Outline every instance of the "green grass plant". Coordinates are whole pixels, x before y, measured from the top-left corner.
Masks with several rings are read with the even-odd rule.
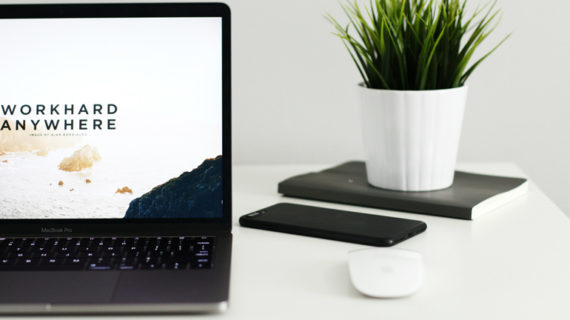
[[[489,51],[473,63],[469,65],[477,48],[494,31],[501,19],[501,12],[496,7],[496,0],[488,3],[474,11],[472,15],[466,17],[466,0],[370,0],[369,6],[361,7],[356,0],[345,3],[341,5],[349,21],[345,27],[328,14],[328,18],[336,30],[335,34],[342,39],[368,88],[398,90],[428,90],[454,88],[463,86],[474,70],[510,36],[508,35]]]

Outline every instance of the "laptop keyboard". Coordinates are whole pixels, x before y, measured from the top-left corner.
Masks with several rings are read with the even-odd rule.
[[[0,271],[13,271],[76,270],[89,270],[94,271],[117,270],[173,270],[206,269],[212,268],[212,257],[214,245],[214,237],[123,237],[101,238],[93,237],[89,238],[0,238]]]

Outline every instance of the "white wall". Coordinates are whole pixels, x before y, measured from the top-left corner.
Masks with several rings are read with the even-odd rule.
[[[342,16],[337,0],[228,0],[233,16],[233,147],[235,164],[280,163],[334,163],[363,157],[355,85],[359,80],[358,73],[340,41],[330,33],[333,29],[324,17],[326,11],[338,18]],[[570,0],[498,0],[504,12],[503,22],[484,48],[488,48],[508,32],[513,31],[512,37],[476,71],[468,83],[470,90],[458,161],[513,161],[520,165],[565,212],[570,212],[570,128],[570,23],[567,18],[570,11]],[[468,0],[472,7],[487,0]]]
[[[332,28],[322,16],[327,11],[337,17],[342,17],[336,0],[273,0],[238,0],[229,2],[233,9],[234,51],[234,146],[236,163],[280,163],[339,162],[349,159],[361,158],[363,154],[360,136],[358,101],[354,88],[359,79],[357,71],[340,41],[330,34]],[[512,30],[513,36],[476,71],[468,83],[470,90],[458,161],[513,161],[520,165],[565,212],[570,212],[570,88],[570,22],[567,18],[570,7],[570,1],[564,0],[499,0],[498,4],[504,11],[503,21],[484,49],[489,48]],[[469,0],[471,6],[485,1]]]

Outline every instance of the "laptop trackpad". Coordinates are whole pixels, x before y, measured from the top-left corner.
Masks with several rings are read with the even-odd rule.
[[[49,303],[53,304],[98,303],[110,302],[120,273],[119,271],[77,271],[39,271],[29,272],[11,271],[9,272],[0,272],[0,300],[3,303]]]

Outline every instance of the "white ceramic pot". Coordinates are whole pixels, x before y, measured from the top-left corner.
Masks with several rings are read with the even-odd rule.
[[[440,90],[408,91],[369,89],[360,84],[359,89],[361,98],[363,138],[366,155],[367,182],[376,187],[404,191],[425,191],[443,189],[452,185],[467,94],[467,87]]]

